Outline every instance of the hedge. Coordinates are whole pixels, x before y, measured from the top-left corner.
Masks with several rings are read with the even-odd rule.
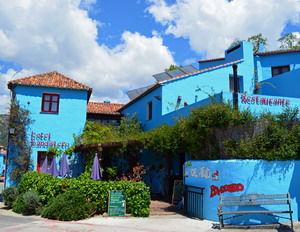
[[[108,211],[108,198],[110,190],[123,190],[126,200],[126,213],[136,217],[147,217],[150,213],[150,188],[146,186],[144,182],[115,181],[97,181],[87,178],[59,179],[52,176],[52,175],[31,171],[24,174],[19,184],[19,192],[24,193],[30,190],[35,190],[40,197],[42,202],[44,205],[48,203],[50,199],[70,190],[74,190],[82,192],[88,200],[95,204],[97,213],[103,213]]]

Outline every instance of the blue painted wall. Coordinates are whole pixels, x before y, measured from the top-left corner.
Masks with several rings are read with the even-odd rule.
[[[243,194],[257,193],[266,194],[284,194],[289,192],[291,194],[293,214],[293,219],[298,221],[300,216],[299,212],[300,194],[299,182],[300,168],[300,160],[284,161],[247,160],[217,160],[213,161],[187,161],[185,164],[185,183],[188,185],[200,187],[204,187],[204,219],[215,221],[218,221],[217,210],[219,203],[219,193],[225,196],[239,196]],[[256,215],[249,215],[225,221],[225,223],[241,224],[271,223],[277,221],[277,218],[254,214]],[[229,192],[228,191],[221,193],[220,188],[225,185],[229,185],[232,189],[236,186],[239,191]],[[282,206],[264,206],[268,209],[272,210],[288,209],[287,206],[280,208]],[[213,178],[211,174],[218,172],[218,178]]]
[[[85,124],[88,92],[84,90],[74,90],[54,88],[36,87],[17,85],[14,89],[16,97],[22,107],[30,111],[30,116],[33,121],[27,133],[27,138],[30,142],[32,150],[31,156],[34,166],[33,170],[37,170],[37,163],[38,151],[47,151],[49,147],[54,146],[61,150],[66,150],[74,143],[73,134],[78,135],[82,130]],[[60,94],[59,107],[59,113],[41,113],[42,97],[42,93],[53,93]],[[78,164],[76,158],[68,161],[71,165],[72,171],[72,175],[75,176],[81,173],[82,165]],[[8,174],[7,183],[8,187],[11,183]],[[8,167],[8,173],[10,172],[12,167]],[[10,151],[9,156],[14,155]],[[57,164],[59,163],[59,159],[57,158]]]

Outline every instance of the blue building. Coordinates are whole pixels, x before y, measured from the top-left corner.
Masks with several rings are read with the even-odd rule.
[[[251,43],[247,42],[241,42],[225,51],[225,56],[221,58],[199,61],[199,70],[191,66],[187,66],[174,70],[153,75],[156,80],[155,84],[127,92],[131,101],[120,109],[121,114],[137,114],[139,121],[143,124],[145,131],[152,129],[162,124],[167,124],[172,125],[179,116],[187,116],[192,108],[207,104],[212,96],[218,100],[230,101],[237,104],[242,109],[249,108],[251,111],[259,113],[263,111],[269,111],[275,113],[281,112],[287,107],[295,107],[300,106],[300,93],[297,88],[299,82],[300,66],[300,50],[264,52],[262,49],[258,54],[253,54],[253,47]],[[172,160],[169,170],[164,169],[155,174],[153,178],[147,179],[148,183],[152,185],[152,192],[157,193],[162,192],[166,183],[162,180],[168,178],[172,181],[172,179],[181,178],[182,174],[182,165],[185,160],[190,160],[188,154],[180,154]],[[151,151],[147,151],[143,154],[142,159],[146,166],[151,166],[156,165],[154,161],[160,159],[161,155]],[[165,167],[167,161],[162,161]]]
[[[30,145],[32,150],[31,157],[35,171],[39,171],[46,156],[46,151],[51,147],[55,147],[63,151],[69,148],[74,141],[73,134],[77,135],[81,133],[86,121],[87,111],[87,106],[92,90],[93,89],[65,76],[55,71],[53,72],[27,77],[8,82],[8,87],[11,91],[13,100],[18,101],[21,106],[30,111],[30,116],[33,122],[27,132],[27,138],[30,142]],[[8,163],[6,175],[6,186],[13,184],[9,176],[13,167],[9,163],[10,159],[15,155],[13,149],[9,149],[8,154]],[[82,171],[82,165],[77,164],[75,159],[70,161],[70,165],[72,170],[72,175],[75,176]],[[48,155],[49,164],[50,166],[53,156]]]

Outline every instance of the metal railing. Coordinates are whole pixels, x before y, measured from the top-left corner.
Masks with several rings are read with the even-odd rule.
[[[186,214],[190,216],[198,218],[203,219],[203,196],[204,188],[200,187],[185,185],[184,188],[184,209]]]

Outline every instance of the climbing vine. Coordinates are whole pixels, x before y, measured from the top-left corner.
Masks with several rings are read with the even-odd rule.
[[[9,165],[12,169],[10,172],[10,178],[17,183],[18,183],[23,175],[24,174],[32,169],[33,166],[32,161],[30,156],[31,152],[31,148],[28,140],[26,134],[27,129],[28,131],[29,125],[33,122],[30,117],[28,110],[21,107],[18,101],[12,101],[10,107],[9,124],[9,128],[14,128],[14,133],[9,135],[9,140],[10,144],[8,145],[9,149],[9,155],[8,159]]]

